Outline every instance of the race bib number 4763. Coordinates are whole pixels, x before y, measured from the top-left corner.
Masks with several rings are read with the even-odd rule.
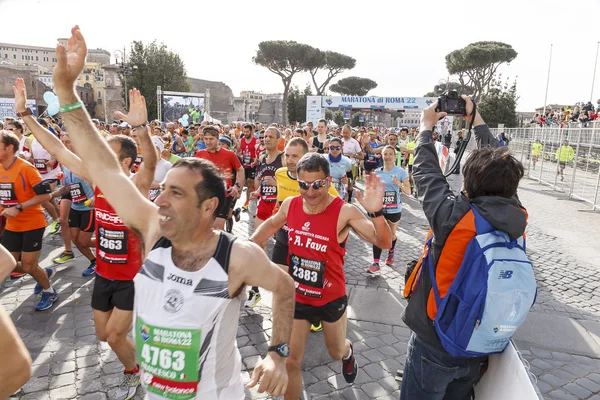
[[[147,391],[167,399],[180,400],[195,399],[198,383],[199,354],[201,341],[201,329],[173,329],[154,326],[144,322],[141,318],[136,317],[136,348],[137,358],[140,365],[142,381]]]

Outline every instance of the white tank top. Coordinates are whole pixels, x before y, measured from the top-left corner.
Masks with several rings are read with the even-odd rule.
[[[142,382],[146,390],[148,399],[180,398],[191,399],[241,400],[245,398],[241,375],[241,359],[236,340],[242,294],[230,299],[228,288],[228,270],[229,258],[234,237],[225,233],[221,233],[215,254],[200,271],[188,272],[179,268],[172,262],[172,246],[169,240],[162,238],[155,244],[135,279],[134,338]]]
[[[37,168],[41,175],[43,180],[58,179],[58,174],[61,170],[58,164],[52,169],[45,166],[45,162],[49,161],[52,157],[50,153],[44,149],[40,143],[35,139],[33,139],[31,147],[31,157],[28,161],[30,162]]]

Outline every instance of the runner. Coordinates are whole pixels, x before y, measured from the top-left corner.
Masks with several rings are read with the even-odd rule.
[[[236,344],[236,334],[239,322],[240,293],[245,285],[263,284],[264,288],[273,292],[274,320],[269,354],[255,368],[249,387],[254,387],[260,379],[259,393],[266,391],[273,396],[281,395],[287,388],[287,375],[283,365],[289,352],[289,339],[293,309],[293,281],[270,261],[254,244],[234,242],[232,236],[212,230],[217,211],[226,196],[222,178],[212,163],[194,158],[184,158],[174,164],[163,183],[164,192],[152,203],[139,193],[111,154],[108,146],[94,129],[84,107],[78,107],[62,114],[66,125],[73,133],[74,148],[88,161],[88,171],[126,223],[141,235],[145,248],[146,263],[136,278],[135,321],[134,336],[149,399],[174,398],[176,394],[185,394],[187,398],[225,400],[245,398],[241,377],[241,359]],[[54,85],[61,104],[81,104],[72,86],[85,66],[86,46],[80,31],[76,26],[69,42],[68,64],[64,47],[57,45],[57,65],[54,71]],[[135,126],[146,120],[131,110],[126,119]],[[173,351],[172,339],[178,342],[177,351]],[[165,394],[165,387],[173,388]]]
[[[219,205],[221,206],[217,213],[214,228],[224,230],[226,220],[232,216],[232,203],[240,196],[240,192],[245,178],[243,167],[240,163],[238,157],[232,152],[224,148],[221,148],[219,142],[219,130],[214,126],[209,126],[204,129],[204,140],[207,148],[198,152],[196,157],[210,161],[217,166],[221,172],[226,186],[227,192],[226,199]],[[237,171],[236,179],[236,183],[233,185],[232,174],[233,171]]]
[[[375,151],[380,145],[376,138],[378,134],[374,131],[370,131],[368,137],[364,135],[363,147],[365,151],[364,168],[366,176],[372,172],[379,167],[380,160],[382,155],[375,152]]]
[[[31,145],[31,156],[32,164],[37,168],[41,175],[43,180],[48,182],[52,191],[54,191],[59,181],[58,176],[59,172],[61,171],[58,163],[42,145],[34,138]],[[59,209],[52,198],[48,201],[41,204],[51,217],[53,222],[50,227],[49,234],[56,234],[60,230]]]
[[[236,208],[235,206],[238,198],[233,198],[231,202],[231,207],[229,208],[233,211],[228,214],[225,223],[225,231],[232,234],[233,226],[233,220],[235,219],[236,223],[240,221],[241,208]],[[219,139],[219,143],[221,148],[232,151],[234,146],[232,138],[228,137],[222,134]],[[237,177],[237,170],[233,169],[232,172],[232,181],[236,181]]]
[[[542,154],[543,150],[543,146],[539,140],[539,138],[535,138],[533,144],[532,142],[532,146],[531,155],[533,164],[533,168],[535,171],[536,164]]]
[[[564,171],[567,163],[573,161],[575,153],[573,149],[569,144],[568,140],[565,139],[562,143],[562,145],[557,149],[555,154],[555,158],[558,162],[557,175],[561,175],[561,181],[564,181]]]
[[[352,203],[353,186],[358,174],[358,169],[360,161],[364,158],[360,144],[357,140],[352,137],[352,128],[347,124],[342,127],[343,154],[350,159],[352,166],[352,170],[347,174],[348,178],[347,194],[347,202]]]
[[[282,154],[278,149],[278,141],[282,135],[276,127],[268,127],[264,134],[264,142],[266,149],[266,154],[262,156],[259,160],[255,182],[256,191],[251,193],[251,199],[258,199],[256,215],[254,219],[254,230],[256,231],[260,225],[272,215],[277,201],[277,187],[275,179],[275,174],[278,169],[284,166]],[[254,308],[261,299],[261,295],[257,286],[253,286],[248,293],[248,298],[244,305],[247,308]],[[266,250],[267,241],[258,244],[264,250]]]
[[[311,140],[310,147],[310,152],[316,152],[320,154],[325,153],[325,143],[328,138],[327,129],[327,121],[324,119],[319,119],[317,126],[317,130],[318,134],[310,139]]]
[[[395,148],[391,146],[385,146],[383,152],[384,165],[374,171],[385,184],[385,188],[383,210],[383,215],[390,228],[392,239],[392,244],[386,260],[386,265],[392,265],[394,261],[394,254],[396,242],[396,230],[400,222],[402,207],[401,194],[410,195],[410,185],[407,171],[396,165],[397,155]],[[379,275],[380,271],[380,259],[382,251],[380,247],[373,245],[373,265],[366,271],[372,275]]]
[[[16,135],[20,141],[19,145],[19,149],[17,155],[25,160],[30,161],[31,155],[31,151],[32,137],[25,136],[23,130],[23,126],[20,122],[15,120],[16,121],[10,121],[7,125],[6,130],[10,131]]]
[[[158,161],[156,166],[153,181],[149,193],[149,198],[152,202],[157,198],[160,193],[160,184],[164,179],[167,172],[171,169],[172,165],[170,162],[162,158],[161,156],[165,149],[164,143],[160,137],[154,136],[151,140],[158,153]]]
[[[127,334],[131,330],[134,294],[133,279],[142,265],[141,248],[142,244],[134,232],[126,227],[97,185],[94,192],[96,219],[96,246],[97,265],[91,304],[94,314],[94,322],[97,335],[100,340],[108,343],[124,366],[124,375],[122,384],[108,396],[112,398],[131,399],[135,394],[140,382],[139,370],[136,362],[134,344]],[[140,171],[131,178],[141,193],[148,193],[153,178],[157,155],[151,151],[153,147],[147,127],[132,116],[145,121],[147,117],[144,99],[137,90],[130,90],[130,111],[128,116],[118,113],[119,118],[133,123],[133,129],[139,136],[143,152],[146,156],[140,167]],[[78,177],[96,183],[91,177],[88,153],[81,152],[77,155],[70,151],[50,132],[42,129],[38,137],[59,161]],[[101,141],[105,149],[108,145],[117,156],[122,173],[131,176],[131,167],[137,154],[137,147],[134,140],[124,135],[111,136],[105,141],[96,131],[90,121],[90,128]],[[26,96],[24,81],[19,78],[13,88],[15,95],[15,106],[18,111],[24,107]],[[61,114],[66,115],[71,107],[81,108],[81,103],[64,108]],[[104,157],[115,159],[110,153]],[[71,133],[77,129],[72,125]],[[100,174],[108,173],[101,169]],[[73,133],[70,138],[75,142]]]
[[[248,210],[250,198],[250,193],[254,191],[254,182],[256,170],[257,158],[257,153],[256,153],[258,141],[253,135],[254,127],[250,124],[246,124],[244,127],[244,136],[240,141],[238,151],[238,156],[240,156],[242,160],[242,164],[244,168],[245,184],[247,188],[246,195],[246,200],[242,208],[246,213]]]
[[[0,176],[0,206],[2,210],[0,214],[6,219],[6,223],[1,240],[2,245],[10,252],[17,263],[15,272],[30,274],[41,287],[43,292],[40,300],[34,308],[38,311],[48,310],[60,297],[50,283],[50,278],[54,273],[52,269],[43,270],[38,264],[45,228],[47,224],[43,210],[40,205],[50,199],[50,185],[47,181],[43,181],[39,171],[33,166],[16,155],[19,148],[19,138],[9,131],[0,131],[0,162],[3,172]],[[16,111],[25,112],[24,108],[20,108]]]
[[[289,271],[296,283],[296,303],[290,355],[286,363],[289,377],[289,384],[285,396],[286,400],[299,399],[302,389],[301,365],[311,324],[322,321],[325,341],[329,353],[334,360],[342,360],[342,374],[348,383],[354,382],[358,371],[358,365],[353,353],[352,344],[346,337],[346,311],[347,303],[345,275],[343,271],[346,241],[351,228],[363,239],[373,244],[387,248],[391,245],[391,234],[382,213],[384,189],[379,178],[373,174],[367,177],[364,197],[357,192],[357,199],[372,218],[372,223],[357,208],[328,193],[331,183],[328,161],[320,155],[311,153],[302,157],[297,166],[301,195],[285,200],[276,214],[264,223],[253,235],[251,240],[256,243],[264,241],[287,223],[289,227]]]
[[[352,167],[351,160],[342,154],[342,150],[343,146],[340,138],[335,137],[329,140],[329,153],[327,156],[330,167],[330,172],[332,179],[332,184],[340,195],[341,199],[345,201],[347,192],[346,186],[350,181],[347,174],[352,174]]]

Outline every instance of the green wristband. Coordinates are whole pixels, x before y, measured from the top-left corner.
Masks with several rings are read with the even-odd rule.
[[[84,105],[82,101],[80,101],[78,102],[60,107],[60,112],[63,113],[69,112],[83,107]]]

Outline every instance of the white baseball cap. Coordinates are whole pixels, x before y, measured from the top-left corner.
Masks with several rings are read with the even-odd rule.
[[[157,147],[161,153],[164,151],[164,144],[162,140],[157,136],[153,136],[152,139],[151,139],[155,147]]]

